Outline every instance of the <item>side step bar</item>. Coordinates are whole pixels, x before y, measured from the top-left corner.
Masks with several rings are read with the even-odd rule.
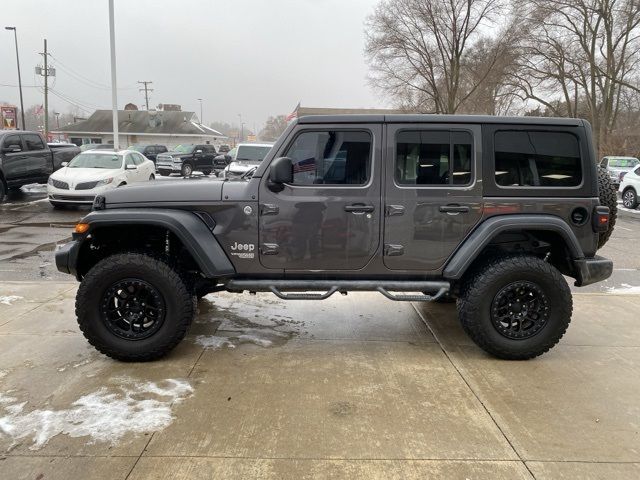
[[[430,301],[437,300],[448,292],[450,288],[450,283],[445,281],[373,281],[365,280],[361,281],[355,280],[256,280],[230,279],[225,285],[226,290],[233,292],[248,291],[252,293],[259,292],[270,292],[282,299],[289,300],[324,300],[337,292],[346,295],[348,291],[377,291],[393,301]],[[421,294],[396,294],[391,292],[424,292]],[[305,292],[303,293],[286,293],[288,292]],[[308,293],[310,292],[323,292],[321,293]]]

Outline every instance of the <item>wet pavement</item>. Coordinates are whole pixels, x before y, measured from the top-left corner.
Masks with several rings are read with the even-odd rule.
[[[613,238],[600,253],[615,260],[614,277],[604,284],[575,290],[573,323],[559,345],[535,361],[511,362],[492,359],[473,344],[459,326],[454,305],[392,302],[373,292],[335,296],[323,302],[283,301],[269,294],[210,294],[199,303],[199,311],[186,339],[164,360],[142,364],[118,363],[96,352],[78,331],[74,312],[75,282],[55,271],[52,254],[56,244],[65,243],[72,224],[88,210],[53,211],[38,187],[12,196],[0,208],[0,479],[102,479],[285,478],[610,479],[640,479],[640,293],[640,256],[634,253],[640,227],[640,214],[623,211]]]
[[[543,357],[527,362],[500,361],[486,355],[469,341],[458,324],[454,305],[394,303],[375,293],[360,293],[319,302],[283,301],[269,295],[210,294],[199,303],[199,313],[186,339],[166,359],[141,365],[115,362],[93,350],[78,331],[73,312],[75,283],[43,282],[1,282],[0,293],[0,478],[27,479],[109,478],[114,479],[267,478],[289,479],[322,478],[573,479],[636,478],[640,477],[640,376],[640,325],[637,321],[640,295],[576,294],[573,322],[562,342]]]

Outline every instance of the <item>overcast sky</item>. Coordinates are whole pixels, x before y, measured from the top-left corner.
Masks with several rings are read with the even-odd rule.
[[[203,98],[204,119],[207,123],[216,120],[238,123],[238,113],[249,128],[260,127],[269,115],[289,113],[300,100],[305,107],[383,107],[384,103],[366,83],[367,68],[363,55],[364,42],[363,25],[365,17],[373,11],[376,0],[115,0],[118,95],[119,109],[129,102],[142,106],[144,95],[138,91],[137,80],[153,80],[150,107],[164,102],[181,104],[184,110],[200,111],[197,98]],[[70,108],[69,102],[77,103],[85,110],[111,107],[109,56],[108,0],[22,0],[2,2],[2,26],[17,26],[23,85],[43,84],[34,74],[34,67],[42,61],[43,39],[47,38],[52,64],[58,70],[52,89],[67,100],[50,95],[51,109],[64,112]],[[17,88],[3,86],[17,84],[13,33],[2,29],[0,35],[0,100],[19,104]],[[37,88],[24,88],[25,107],[42,102],[42,94]]]

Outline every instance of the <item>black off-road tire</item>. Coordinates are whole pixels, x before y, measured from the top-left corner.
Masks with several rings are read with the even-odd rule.
[[[598,249],[602,248],[606,243],[613,232],[617,217],[617,189],[610,178],[607,171],[605,169],[597,167],[598,177],[598,186],[600,205],[609,207],[610,216],[609,217],[609,226],[607,231],[599,233]]]
[[[4,203],[2,202],[4,201],[7,191],[6,187],[1,177],[0,180],[0,203]]]
[[[197,304],[196,299],[181,276],[164,261],[140,253],[124,253],[110,256],[97,263],[82,280],[76,296],[76,316],[81,330],[91,345],[104,354],[117,360],[136,362],[151,361],[162,357],[171,351],[184,337],[196,313]],[[120,337],[107,328],[107,323],[100,310],[106,292],[113,284],[126,279],[141,280],[153,286],[159,293],[164,303],[165,309],[164,319],[158,330],[147,338],[132,340]]]
[[[546,352],[559,342],[566,331],[570,322],[573,308],[571,292],[563,276],[555,267],[534,256],[524,255],[513,255],[505,257],[489,259],[473,271],[463,283],[457,305],[459,317],[464,330],[478,346],[490,354],[502,359],[517,360],[531,359]],[[543,293],[548,303],[547,317],[541,328],[532,335],[525,338],[510,338],[502,334],[492,321],[492,309],[497,296],[504,289],[519,282],[525,282],[537,286]]]

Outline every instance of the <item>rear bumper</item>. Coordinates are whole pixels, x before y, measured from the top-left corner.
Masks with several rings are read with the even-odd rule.
[[[77,277],[77,260],[80,247],[80,242],[75,240],[65,244],[55,252],[55,260],[57,269],[61,272],[73,275]]]
[[[574,260],[575,276],[576,280],[574,285],[578,286],[586,286],[606,279],[611,276],[613,269],[613,261],[597,255],[593,257],[578,260]]]

